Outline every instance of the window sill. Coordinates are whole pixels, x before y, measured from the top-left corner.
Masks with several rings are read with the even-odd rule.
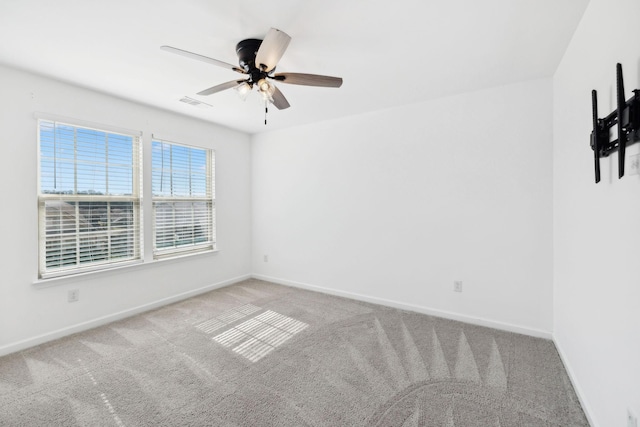
[[[119,274],[128,271],[142,270],[148,268],[152,268],[159,264],[165,264],[185,261],[185,259],[191,259],[200,257],[213,256],[220,251],[215,249],[210,251],[179,255],[178,256],[159,259],[154,259],[133,264],[92,271],[42,279],[36,279],[31,284],[37,289],[41,289],[61,285],[91,278],[97,278],[114,274]]]

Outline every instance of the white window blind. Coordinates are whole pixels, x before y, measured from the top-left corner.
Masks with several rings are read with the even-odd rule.
[[[215,155],[213,150],[197,148],[155,139],[152,142],[152,185],[154,221],[154,259],[215,250],[215,198],[214,181]]]
[[[140,262],[142,258],[140,137],[42,119],[39,122],[39,243],[39,273],[42,278],[107,268],[134,262]]]

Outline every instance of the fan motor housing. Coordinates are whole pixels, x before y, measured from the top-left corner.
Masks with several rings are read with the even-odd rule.
[[[246,71],[250,71],[255,68],[256,68],[255,63],[256,54],[263,40],[257,39],[246,39],[239,42],[236,46],[236,52],[239,59],[239,63],[242,68]]]

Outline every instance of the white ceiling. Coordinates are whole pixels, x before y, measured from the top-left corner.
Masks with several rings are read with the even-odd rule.
[[[552,76],[586,7],[588,0],[273,0],[260,2],[249,0],[193,0],[171,1],[145,0],[0,0],[0,63],[31,71],[132,100],[203,119],[250,133],[287,127],[531,79]],[[286,110],[269,109],[269,125],[264,126],[264,110],[255,92],[244,102],[231,90],[205,97],[194,94],[216,84],[236,79],[239,75],[229,70],[162,51],[160,45],[171,45],[236,65],[235,44],[244,38],[262,38],[271,26],[289,33],[293,39],[278,66],[278,72],[301,72],[344,77],[342,88],[320,88],[278,84],[292,106]],[[212,108],[202,109],[179,102],[184,95],[212,104]]]

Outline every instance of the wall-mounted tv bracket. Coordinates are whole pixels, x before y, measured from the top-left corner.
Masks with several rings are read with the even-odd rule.
[[[608,156],[612,152],[618,149],[618,162],[619,178],[624,177],[625,153],[626,145],[640,140],[640,89],[633,90],[634,94],[630,99],[625,101],[625,94],[621,64],[619,62],[616,67],[617,81],[617,108],[603,119],[598,119],[597,91],[592,89],[592,108],[593,130],[590,137],[590,146],[594,152],[595,174],[595,183],[600,182],[600,158]],[[616,140],[610,141],[610,129],[617,125],[618,136]]]

